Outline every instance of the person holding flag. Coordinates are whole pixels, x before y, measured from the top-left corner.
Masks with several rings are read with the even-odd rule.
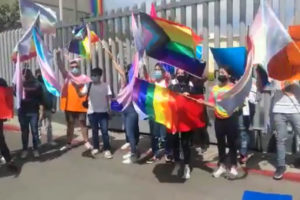
[[[80,97],[76,91],[74,84],[80,85],[80,89],[83,90],[87,83],[91,82],[91,79],[85,75],[81,74],[78,61],[74,60],[69,61],[70,69],[69,73],[65,68],[61,59],[61,52],[59,49],[56,53],[57,63],[60,71],[65,81],[63,87],[60,102],[60,106],[61,110],[65,111],[65,115],[67,123],[67,144],[60,149],[63,151],[72,148],[72,142],[74,133],[75,123],[78,120],[80,126],[82,135],[86,149],[90,150],[93,148],[88,139],[88,131],[86,123],[86,118],[87,108],[83,106],[83,102],[85,101],[86,97]]]

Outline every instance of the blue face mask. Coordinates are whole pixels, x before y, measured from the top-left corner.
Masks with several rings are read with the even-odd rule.
[[[163,75],[161,71],[159,70],[155,70],[153,74],[154,79],[158,80],[161,79],[162,79]]]
[[[72,74],[75,75],[79,75],[80,71],[79,68],[72,68],[71,71]]]

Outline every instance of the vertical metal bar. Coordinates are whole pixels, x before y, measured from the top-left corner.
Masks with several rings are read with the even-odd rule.
[[[240,45],[246,45],[246,33],[247,35],[246,26],[246,11],[247,13],[246,5],[246,1],[244,0],[240,0]]]
[[[203,40],[204,38],[203,43],[203,59],[207,61],[208,63],[209,57],[209,49],[207,48],[209,48],[208,44],[209,46],[209,40],[208,42],[209,36],[208,27],[209,21],[208,4],[206,1],[204,4],[203,2],[203,8],[202,6],[203,12]]]
[[[253,0],[253,16],[254,18],[260,5],[260,0]]]
[[[110,27],[109,28],[110,32],[110,36],[111,38],[115,38],[115,31],[116,33],[115,28],[115,18],[111,18],[109,25]],[[114,16],[115,14],[115,10],[112,10],[111,12],[111,16]]]
[[[170,17],[171,19],[169,20],[176,21],[176,9],[174,8],[172,9],[171,9],[170,13]],[[176,2],[176,0],[171,0],[171,3],[169,4],[172,4]]]
[[[298,0],[294,0],[294,23],[296,24],[300,24],[300,1]]]
[[[113,67],[110,67],[110,72],[111,80],[110,85],[112,89],[112,93],[115,94],[117,91],[117,71],[115,71]],[[117,57],[117,55],[116,44],[114,40],[112,43],[112,53],[115,60]]]
[[[197,5],[193,5],[191,8],[191,12],[192,16],[191,15],[192,19],[191,18],[192,22],[191,25],[192,23],[192,28],[196,33],[197,31],[197,14],[198,16],[197,11]]]
[[[228,47],[232,47],[233,45],[233,0],[227,0],[227,45]]]
[[[221,23],[220,12],[220,0],[216,0],[218,1],[215,1],[214,8],[214,17],[215,15],[214,20],[214,47],[220,47],[220,27]]]
[[[166,0],[161,0],[161,6],[163,9],[161,11],[161,16],[162,18],[166,18],[166,8],[165,10],[167,3],[166,5]]]
[[[187,25],[186,24],[186,6],[182,6],[180,9],[180,13],[181,17],[180,15],[180,20],[181,24]],[[184,2],[186,0],[181,0],[181,2]]]

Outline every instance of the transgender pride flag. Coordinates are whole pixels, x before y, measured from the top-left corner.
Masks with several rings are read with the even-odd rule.
[[[254,47],[254,59],[253,64],[262,64],[264,69],[268,76],[274,79],[282,81],[285,80],[300,80],[300,65],[297,61],[300,56],[300,52],[299,48],[293,40],[270,6],[267,2],[263,1],[260,6],[253,23],[250,28],[249,33],[249,37],[252,39]]]
[[[51,67],[52,65],[52,57],[49,51],[44,44],[38,29],[36,25],[32,30],[32,35],[34,42],[37,54],[37,59],[39,63],[43,79],[46,87],[49,92],[56,96],[60,96],[60,86]]]

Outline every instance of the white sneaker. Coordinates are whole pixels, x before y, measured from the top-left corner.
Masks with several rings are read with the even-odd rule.
[[[122,161],[123,164],[132,164],[132,159],[130,157]]]
[[[40,156],[39,152],[37,151],[39,150],[34,150],[33,153],[34,158],[39,158]]]
[[[99,153],[99,150],[97,149],[93,149],[91,152],[92,155],[94,156]]]
[[[0,164],[5,164],[6,162],[5,158],[2,156],[0,156]]]
[[[237,171],[236,167],[231,167],[231,169],[229,173],[231,174],[229,175],[236,177],[238,175],[238,171]]]
[[[108,150],[104,152],[104,157],[108,159],[112,159],[113,157],[110,151]]]
[[[191,175],[190,174],[190,167],[187,165],[185,165],[183,177],[185,179],[190,179]]]
[[[126,144],[122,145],[121,150],[125,150],[129,148],[130,147],[130,143],[124,143]]]
[[[212,177],[218,178],[223,174],[226,172],[226,171],[225,167],[221,165],[212,175],[214,176]]]
[[[123,159],[125,160],[131,157],[132,153],[131,155],[131,152],[126,153],[128,154],[123,155]]]
[[[20,157],[22,158],[20,159],[25,159],[28,155],[28,151],[27,150],[23,150]]]
[[[93,149],[92,145],[88,142],[84,142],[86,143],[84,145],[87,150],[92,150]]]
[[[61,150],[59,151],[66,151],[72,148],[71,144],[67,144],[59,149]]]

